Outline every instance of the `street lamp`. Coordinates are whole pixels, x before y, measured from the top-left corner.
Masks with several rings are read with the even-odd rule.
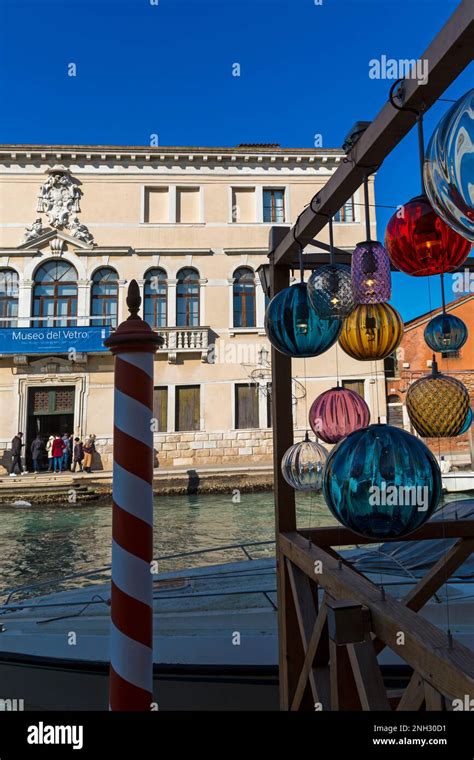
[[[260,265],[256,270],[259,277],[262,288],[266,296],[270,299],[270,264],[266,263]]]

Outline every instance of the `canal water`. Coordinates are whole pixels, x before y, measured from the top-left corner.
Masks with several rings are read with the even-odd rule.
[[[110,564],[111,520],[111,502],[98,504],[80,504],[50,507],[1,507],[0,548],[0,603],[5,589],[92,570]],[[234,544],[241,544],[272,540],[274,536],[273,493],[240,494],[240,502],[229,494],[209,495],[159,496],[155,501],[154,557],[177,554]],[[297,494],[298,527],[321,526],[335,523],[320,494]],[[161,573],[170,570],[239,560],[245,558],[242,550],[235,549],[197,555],[160,560],[158,569]],[[274,546],[249,548],[252,557],[261,557],[273,553]],[[71,585],[81,585],[81,580]]]
[[[97,504],[91,503],[49,507],[1,507],[0,548],[0,593],[8,588],[87,571],[110,564],[111,525],[112,505],[103,501]],[[207,495],[159,496],[155,500],[154,556],[177,554],[226,545],[266,541],[274,539],[274,516],[273,493],[241,493],[238,502],[231,494]],[[300,527],[327,525],[335,522],[328,510],[321,495],[298,494],[298,517]],[[237,549],[159,561],[159,571],[165,572],[169,570],[244,559],[245,555],[242,550]],[[248,547],[252,556],[259,557],[273,552],[273,546],[259,548]]]

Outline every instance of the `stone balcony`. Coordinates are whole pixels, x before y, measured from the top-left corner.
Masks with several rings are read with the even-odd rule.
[[[169,327],[155,330],[164,340],[163,346],[159,350],[159,352],[167,351],[168,357],[168,362],[173,364],[177,362],[178,354],[182,354],[200,353],[202,362],[207,362],[209,349],[209,339],[210,327]]]

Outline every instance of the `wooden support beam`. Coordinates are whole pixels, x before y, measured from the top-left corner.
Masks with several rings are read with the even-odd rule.
[[[293,442],[292,397],[291,359],[272,348],[272,413],[274,476],[275,523],[276,539],[278,626],[279,636],[279,674],[280,706],[282,710],[288,710],[291,704],[304,658],[304,653],[299,645],[290,646],[289,642],[298,641],[299,637],[298,622],[292,596],[288,572],[284,559],[279,549],[279,538],[282,531],[296,530],[295,493],[282,476],[280,463],[283,455]],[[272,296],[289,286],[289,271],[282,268],[276,269],[271,266],[270,271]]]
[[[301,670],[297,686],[291,707],[292,712],[299,709],[304,695],[308,679],[312,676],[316,691],[315,701],[321,704],[323,710],[330,710],[329,669],[328,665],[329,657],[329,643],[327,623],[327,610],[324,598],[309,641],[303,666]]]
[[[422,608],[427,601],[434,595],[441,585],[448,581],[450,577],[456,569],[460,567],[471,554],[474,549],[474,539],[460,539],[431,569],[408,594],[403,600],[403,603],[410,609],[417,611]]]
[[[347,647],[350,661],[352,668],[363,711],[375,710],[380,711],[390,711],[391,708],[374,648],[372,640],[368,631],[363,642],[352,644]]]
[[[374,120],[362,135],[349,154],[349,161],[342,163],[317,195],[314,202],[304,210],[299,219],[297,233],[299,242],[306,246],[326,225],[328,216],[333,216],[360,186],[368,167],[378,167],[415,124],[415,115],[409,111],[398,111],[388,101]],[[403,83],[404,94],[403,105],[418,110],[428,110],[471,61],[474,47],[474,3],[470,0],[463,0],[420,58],[427,61],[429,77],[426,83],[413,79],[405,79]],[[291,229],[277,247],[273,258],[275,265],[287,264],[296,257],[298,247]]]
[[[316,624],[317,612],[308,576],[288,560],[286,560],[287,569],[295,607],[304,655],[306,656],[311,635]],[[311,671],[309,677],[309,682],[313,699],[311,707],[319,700],[316,683]],[[305,691],[303,691],[302,698],[305,696]]]
[[[339,645],[330,639],[329,641],[330,663],[330,684],[331,706],[332,711],[345,710],[352,711],[350,710],[360,711],[362,707],[350,661],[348,651],[347,645]]]
[[[403,538],[404,541],[427,540],[449,538],[470,538],[474,536],[474,520],[462,519],[460,520],[432,520]],[[327,526],[327,527],[299,530],[300,535],[306,539],[311,538],[312,542],[318,544],[321,548],[326,547],[373,544],[375,539],[362,536],[340,526]]]
[[[397,707],[397,711],[419,711],[423,704],[425,699],[424,683],[423,680],[418,673],[414,672]]]
[[[329,595],[337,599],[353,599],[370,609],[372,628],[375,635],[395,651],[416,671],[427,681],[450,697],[467,694],[474,698],[474,664],[472,652],[457,642],[452,650],[448,647],[447,636],[438,628],[409,609],[388,594],[382,598],[378,587],[349,568],[339,569],[337,561],[321,548],[313,544],[309,547],[307,540],[297,533],[280,535],[280,546],[285,555],[311,578],[316,560],[321,562],[322,570],[317,580]],[[403,647],[398,644],[400,630],[404,632],[405,642]]]
[[[445,700],[443,695],[426,682],[424,684],[425,703],[426,711],[441,711],[445,710]]]

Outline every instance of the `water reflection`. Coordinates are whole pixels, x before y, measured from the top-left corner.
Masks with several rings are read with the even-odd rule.
[[[2,519],[0,531],[0,590],[24,584],[86,571],[110,564],[111,516],[111,503],[103,503],[99,505],[66,505],[62,507],[2,508]],[[267,493],[240,494],[240,503],[236,503],[231,494],[170,496],[155,498],[154,556],[187,552],[230,544],[271,540],[274,536],[273,494]],[[335,524],[335,520],[329,512],[321,495],[298,494],[297,503],[298,525],[304,527]],[[244,555],[240,549],[161,561],[160,571],[243,559]],[[272,547],[261,549],[251,549],[252,557],[274,552]]]

